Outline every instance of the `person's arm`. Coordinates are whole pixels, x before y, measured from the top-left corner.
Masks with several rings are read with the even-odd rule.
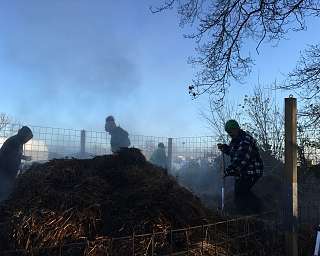
[[[227,168],[225,172],[226,176],[240,176],[247,166],[249,160],[251,155],[252,150],[252,146],[249,140],[242,140],[238,148],[235,153],[231,163],[230,164]]]
[[[31,156],[27,156],[23,155],[22,154],[21,159],[27,161],[31,161],[32,159],[32,157]]]
[[[151,155],[149,159],[149,162],[154,163],[156,158],[155,153],[156,155],[156,151],[154,151]]]
[[[217,144],[219,150],[220,150],[225,154],[230,155],[230,146],[226,145],[228,144],[224,144],[218,143],[220,144]]]
[[[129,136],[128,132],[123,129],[120,127],[119,126],[118,132],[116,134],[116,139],[115,139],[120,147],[129,147],[131,143],[130,142]]]
[[[127,131],[123,131],[125,132],[125,143],[127,146],[128,148],[131,144],[131,142],[129,138],[129,133]]]
[[[19,147],[20,155],[20,159],[23,160],[27,161],[31,161],[31,156],[25,156],[23,153],[23,145],[20,144]]]

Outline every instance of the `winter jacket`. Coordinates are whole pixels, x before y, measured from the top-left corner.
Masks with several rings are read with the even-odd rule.
[[[164,148],[157,148],[152,154],[149,161],[153,164],[163,168],[166,168],[167,166],[167,159],[166,155],[165,150]]]
[[[115,153],[116,152],[117,152],[122,148],[126,148],[130,146],[130,141],[128,136],[128,132],[125,131],[125,130],[118,126],[111,131],[113,132],[110,132],[111,138],[110,145],[111,143],[111,151]]]
[[[17,174],[21,164],[21,161],[23,153],[23,143],[21,143],[21,140],[18,135],[14,135],[6,140],[2,146],[0,150],[0,168],[1,174],[9,178],[15,178]]]
[[[230,164],[227,168],[225,172],[225,176],[234,176],[242,178],[248,178],[252,177],[257,178],[261,177],[263,174],[263,163],[261,158],[259,152],[255,139],[250,135],[246,131],[240,130],[238,137],[233,139],[232,140],[229,145],[224,145],[223,152],[230,156],[231,160]]]

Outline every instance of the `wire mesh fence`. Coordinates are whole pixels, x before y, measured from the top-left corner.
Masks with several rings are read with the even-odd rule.
[[[166,146],[167,153],[171,154],[170,158],[171,174],[177,177],[180,183],[196,193],[205,202],[207,198],[211,202],[215,201],[215,208],[219,202],[219,197],[221,189],[221,156],[216,146],[217,140],[212,136],[192,137],[174,138],[138,135],[130,135],[131,146],[139,148],[148,160],[157,147],[158,143],[162,142]],[[70,129],[34,126],[30,126],[34,134],[34,138],[24,146],[24,154],[32,156],[33,161],[45,161],[56,158],[64,158],[68,157],[83,158],[91,158],[97,155],[111,154],[110,141],[110,135],[105,132],[90,131],[86,131],[78,129]],[[306,180],[302,179],[299,183],[299,223],[302,225],[308,225],[312,228],[320,224],[320,192],[319,179],[312,175]],[[307,144],[304,149],[304,153],[310,165],[317,165],[320,160],[320,150],[316,144],[317,140],[317,133],[310,132],[308,137],[315,143]],[[284,167],[282,159],[278,159],[268,156],[265,165],[266,169],[271,169],[270,173],[275,174],[282,172]],[[0,130],[0,146],[9,137],[16,134],[21,125],[11,124]],[[204,238],[201,235],[201,243],[205,245],[207,249],[218,248],[216,244],[212,245],[212,241],[218,241],[219,237],[215,236],[213,231],[207,231],[208,236]],[[157,247],[157,234],[153,234],[149,239],[150,246],[154,243],[154,251]],[[195,245],[191,243],[188,246],[186,254],[175,254],[178,255],[192,255],[192,249]],[[219,252],[211,255],[232,255]],[[248,255],[237,251],[235,255]],[[194,234],[203,234],[198,231]],[[320,172],[317,168],[314,172]],[[244,240],[238,239],[239,243]],[[239,224],[240,227],[246,224]],[[139,240],[137,236],[134,240]],[[149,253],[144,255],[154,255]],[[116,241],[112,240],[112,244]]]
[[[169,144],[170,139],[166,137],[135,135],[130,135],[131,146],[139,148],[148,160],[157,147],[158,143],[162,142],[170,155],[168,164],[171,173],[178,178],[181,183],[197,194],[204,197],[219,194],[221,185],[221,156],[216,146],[217,142],[216,138],[212,136],[190,137],[172,138]],[[110,136],[107,132],[88,131],[77,129],[70,129],[34,126],[30,126],[34,135],[33,139],[24,146],[24,154],[31,156],[33,161],[46,161],[55,158],[64,158],[68,157],[83,158],[91,158],[97,155],[111,154],[110,141]],[[273,173],[282,172],[284,167],[282,159],[278,160],[273,157],[268,155],[264,160],[266,172]],[[312,198],[311,196],[320,193],[317,183],[308,182],[305,186],[303,181],[300,185],[300,197],[305,198]],[[302,209],[308,209],[304,216],[311,216],[310,212],[312,208],[315,215],[314,219],[318,218],[319,214],[314,206],[320,205],[318,198],[314,196],[312,200],[301,199]],[[21,126],[17,124],[9,124],[0,131],[0,145],[9,137],[16,134],[18,130]],[[319,150],[313,145],[305,147],[304,151],[308,159],[311,159],[315,165],[320,154]],[[307,133],[310,139],[318,133],[311,131]],[[317,138],[313,138],[312,141],[317,141]],[[310,192],[311,188],[315,191]]]
[[[108,133],[99,131],[88,131],[77,129],[71,129],[47,127],[35,126],[30,126],[35,137],[25,145],[24,151],[33,157],[34,161],[43,161],[54,158],[69,157],[77,157],[88,158],[96,155],[111,154],[110,141],[110,136]],[[172,139],[172,168],[179,168],[185,162],[193,160],[207,159],[210,160],[214,159],[219,153],[216,146],[218,142],[216,137],[212,136],[199,136],[197,137],[181,137]],[[168,137],[164,137],[137,135],[130,135],[131,146],[141,149],[144,155],[148,158],[157,147],[158,143],[162,142],[168,149]],[[305,156],[311,164],[317,164],[320,160],[320,149],[318,145],[319,140],[317,131],[307,131],[304,136],[298,137],[298,141],[305,141],[308,137],[308,143],[303,147],[303,152]],[[9,124],[0,130],[0,146],[9,137],[16,134],[21,125],[17,124]]]
[[[211,162],[216,158],[219,154],[217,147],[217,143],[216,139],[212,136],[203,136],[199,137],[188,137],[174,138],[172,144],[172,161],[171,165],[173,169],[177,170],[184,166],[188,163],[193,162],[198,162],[200,165],[200,162],[205,160]]]
[[[211,256],[262,255],[283,255],[284,248],[283,243],[284,238],[280,231],[279,223],[274,221],[268,221],[267,219],[274,218],[273,213],[267,213],[260,216],[249,216],[231,219],[211,224],[207,224],[185,228],[164,230],[160,232],[154,232],[147,234],[135,234],[125,237],[101,237],[93,241],[84,240],[76,243],[66,244],[61,244],[53,247],[31,248],[28,250],[13,250],[0,252],[0,255],[12,256],[21,255],[97,255],[119,256],[121,255],[132,256],[155,256],[192,255],[196,256],[205,255]]]
[[[24,149],[24,153],[31,156],[33,161],[46,161],[55,158],[64,158],[68,157],[83,158],[90,158],[97,155],[109,154],[111,153],[110,140],[111,139],[110,135],[105,132],[89,131],[73,129],[58,128],[35,126],[30,126],[34,136],[32,140],[25,144]],[[131,146],[141,149],[142,152],[148,159],[161,141],[167,147],[168,139],[163,137],[136,135],[130,135]],[[0,131],[0,147],[7,138],[16,134],[21,126],[17,124],[9,124]]]

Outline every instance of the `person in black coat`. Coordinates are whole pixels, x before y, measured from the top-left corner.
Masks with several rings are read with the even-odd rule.
[[[113,116],[108,116],[106,119],[105,127],[105,131],[109,133],[111,136],[110,145],[111,143],[111,151],[114,153],[118,152],[122,148],[128,148],[130,145],[130,141],[129,137],[128,132],[123,129],[119,126],[116,125],[115,120]]]
[[[9,189],[13,183],[18,173],[21,164],[21,160],[31,161],[31,157],[23,155],[23,145],[33,138],[33,134],[30,128],[24,125],[18,132],[17,134],[7,139],[3,144],[0,150],[0,176],[1,182],[0,197],[3,198],[7,194]]]
[[[165,147],[163,143],[159,143],[158,146],[158,147],[152,154],[149,161],[153,164],[166,169],[167,167],[167,155],[166,157]]]
[[[259,198],[256,197],[251,190],[256,183],[263,175],[263,164],[256,141],[250,134],[242,130],[236,120],[228,120],[225,125],[225,130],[232,139],[229,145],[223,144],[218,144],[218,148],[224,153],[230,156],[230,163],[225,172],[225,176],[235,176],[235,183],[234,192],[235,202],[238,212],[244,214],[259,213],[261,209],[261,204]]]

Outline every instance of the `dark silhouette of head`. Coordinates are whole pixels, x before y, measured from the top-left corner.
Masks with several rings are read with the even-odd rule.
[[[106,119],[105,126],[105,131],[107,132],[111,132],[116,126],[114,117],[110,115],[110,117],[109,115]]]
[[[240,127],[237,121],[232,119],[230,120],[228,120],[225,125],[225,130],[229,135],[232,139],[236,138],[236,136],[237,138],[240,132]]]
[[[28,126],[23,126],[22,128],[18,130],[18,134],[17,134],[19,138],[20,138],[22,143],[26,143],[33,138],[33,134],[31,130]]]
[[[158,144],[158,148],[163,148],[164,150],[165,147],[163,143],[161,142],[159,143]]]

